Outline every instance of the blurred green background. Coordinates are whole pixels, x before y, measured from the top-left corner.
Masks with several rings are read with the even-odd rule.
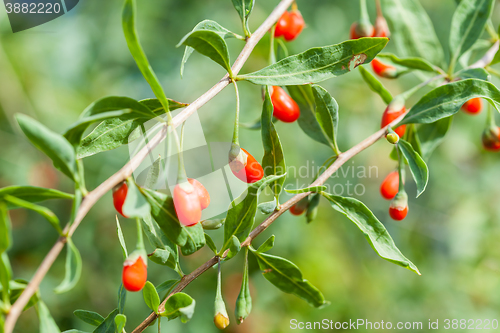
[[[242,326],[235,325],[234,305],[240,286],[243,255],[223,266],[224,294],[232,324],[226,332],[290,332],[290,320],[306,321],[364,319],[371,321],[420,321],[452,319],[500,319],[500,204],[500,155],[482,150],[480,139],[486,115],[484,111],[476,117],[458,113],[446,140],[429,160],[430,178],[427,190],[418,200],[414,199],[415,187],[411,179],[407,178],[407,191],[410,196],[410,213],[403,222],[392,222],[387,213],[389,203],[380,197],[378,187],[384,176],[396,166],[388,157],[392,146],[382,140],[346,164],[342,170],[350,174],[348,167],[375,166],[379,172],[370,178],[332,178],[329,184],[362,184],[367,192],[357,197],[368,205],[385,225],[402,252],[419,267],[422,277],[379,258],[356,227],[322,201],[317,220],[307,226],[304,218],[285,214],[254,242],[257,246],[272,234],[277,235],[275,248],[269,253],[289,258],[301,268],[305,277],[321,290],[332,305],[319,310],[312,308],[304,301],[280,292],[261,276],[255,261],[251,260],[251,280],[254,310]],[[15,113],[29,114],[59,133],[77,119],[80,112],[94,100],[109,95],[129,96],[138,99],[154,97],[130,56],[121,31],[121,0],[81,1],[75,9],[57,20],[23,32],[12,34],[5,11],[0,11],[0,186],[27,184],[51,187],[71,192],[71,183],[51,167],[50,161],[32,146],[21,133],[14,119]],[[196,53],[188,60],[183,79],[178,75],[184,48],[175,48],[176,43],[202,19],[212,19],[231,30],[241,34],[239,18],[229,0],[194,1],[151,0],[139,2],[138,28],[144,48],[169,97],[184,102],[191,102],[212,86],[224,73],[220,67]],[[41,293],[61,329],[77,328],[89,332],[92,327],[80,321],[71,313],[76,309],[89,309],[105,315],[115,308],[122,267],[122,256],[117,237],[111,196],[109,192],[89,213],[73,238],[85,261],[83,274],[77,288],[58,296],[52,291],[64,276],[64,254],[59,258],[41,285]],[[340,104],[339,147],[346,150],[378,129],[385,105],[363,82],[358,71],[322,83]],[[350,24],[357,19],[358,2],[353,0],[297,1],[308,26],[297,40],[289,44],[289,50],[295,54],[311,47],[335,44],[347,39]],[[14,226],[14,246],[9,253],[16,278],[29,279],[57,238],[56,234],[41,216],[15,209],[11,214]],[[210,270],[185,289],[197,302],[195,315],[188,324],[163,321],[163,332],[217,332],[212,323],[216,279],[215,270]],[[329,150],[303,134],[297,124],[276,123],[289,165],[302,166],[309,162],[319,165],[329,156]],[[231,137],[235,103],[233,89],[227,89],[198,111],[208,141],[228,141]],[[127,146],[85,159],[88,188],[92,189],[121,167],[129,158]],[[455,0],[422,1],[445,48]],[[262,105],[260,87],[241,82],[242,122],[250,122],[259,117]],[[125,313],[128,317],[127,331],[131,331],[149,313],[140,294],[128,294]],[[267,65],[268,39],[267,35],[257,47],[241,73],[252,71]],[[260,160],[263,152],[259,131],[242,130],[239,141]],[[249,26],[255,30],[279,1],[257,1]],[[39,331],[35,311],[31,309],[20,317],[16,332],[28,333]],[[382,80],[394,95],[420,82],[411,73],[396,81]],[[155,285],[177,276],[172,270],[150,263],[149,278]],[[184,272],[190,272],[211,256],[211,251],[205,248],[181,262]],[[69,202],[52,202],[48,204],[64,222],[70,211]],[[130,248],[134,243],[134,223],[121,221]],[[233,60],[243,45],[240,40],[228,40]],[[209,233],[220,242],[221,230]],[[498,24],[500,13],[496,7],[493,23]],[[374,3],[368,0],[374,20]],[[395,52],[394,43],[389,43],[388,50]],[[410,106],[418,99],[416,95],[406,106]],[[257,223],[265,217],[258,212]]]

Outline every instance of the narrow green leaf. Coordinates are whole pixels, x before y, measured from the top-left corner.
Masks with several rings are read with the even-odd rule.
[[[290,56],[278,62],[253,73],[238,76],[239,79],[250,81],[255,84],[279,86],[294,85],[299,85],[319,82],[348,73],[358,66],[370,62],[386,45],[389,39],[385,38],[362,38],[355,40],[349,40],[339,44],[323,47],[313,48],[297,55]]]
[[[81,320],[89,324],[94,326],[98,326],[104,321],[104,317],[97,313],[92,311],[82,310],[76,310],[72,313]]]
[[[120,286],[118,292],[118,309],[119,313],[123,313],[124,311],[126,300],[127,292],[122,283]]]
[[[205,244],[205,239],[203,229],[200,223],[190,227],[181,226],[177,218],[172,198],[161,193],[145,189],[142,189],[144,195],[151,206],[151,215],[158,224],[161,229],[170,240],[181,247],[182,252],[185,256],[191,254],[202,248]]]
[[[431,123],[443,118],[451,116],[458,112],[463,104],[470,99],[477,97],[486,98],[498,111],[500,108],[500,92],[496,86],[489,82],[475,79],[467,79],[450,83],[436,88],[431,91],[421,98],[410,110],[400,124],[419,123]]]
[[[82,261],[81,256],[78,250],[74,244],[71,238],[67,238],[67,251],[65,267],[66,272],[65,277],[61,284],[54,289],[54,292],[59,293],[63,293],[68,291],[72,289],[78,282],[81,275],[82,269]]]
[[[316,193],[309,196],[309,204],[307,208],[306,215],[307,224],[308,223],[310,223],[316,219],[318,208],[320,201],[321,195],[318,193]]]
[[[329,302],[325,301],[324,297],[320,291],[308,281],[304,279],[300,270],[295,264],[288,260],[283,258],[255,251],[251,251],[257,259],[260,268],[263,272],[263,276],[274,285],[283,292],[293,294],[301,298],[306,301],[311,305],[318,308],[329,304]]]
[[[393,240],[384,226],[364,204],[358,200],[353,198],[348,198],[322,193],[331,203],[333,208],[344,215],[355,224],[363,233],[365,237],[378,255],[384,259],[410,270],[420,275],[418,268],[402,254],[395,244]]]
[[[236,236],[240,242],[243,242],[248,235],[254,223],[257,206],[258,197],[262,189],[269,184],[280,177],[285,175],[279,176],[269,176],[264,178],[259,181],[252,184],[248,187],[247,191],[242,194],[232,202],[227,214],[224,226],[224,244],[221,250],[226,250],[230,245],[233,236]]]
[[[214,242],[211,237],[207,234],[205,232],[206,243],[209,248],[216,254],[218,253],[217,248]]]
[[[260,203],[258,205],[258,209],[264,214],[270,214],[274,211],[276,210],[277,204],[276,198],[272,201]]]
[[[159,225],[153,219],[149,214],[147,217],[144,217],[142,224],[143,229],[150,243],[155,249],[154,254],[148,258],[158,264],[165,265],[175,270],[178,264],[179,257],[178,253],[178,249],[176,245],[169,239],[161,229]]]
[[[34,203],[43,201],[47,200],[58,199],[73,199],[74,197],[72,194],[61,192],[57,190],[38,187],[28,186],[10,186],[8,187],[0,188],[0,199],[7,195],[11,195],[12,196],[28,202]],[[8,209],[18,208],[18,206],[12,204],[8,204]]]
[[[143,297],[145,302],[148,307],[149,308],[154,311],[154,313],[158,314],[158,308],[160,304],[160,299],[155,287],[154,286],[151,282],[147,281],[143,289]]]
[[[419,126],[417,131],[420,143],[422,153],[422,157],[426,160],[428,160],[433,151],[439,146],[443,140],[451,125],[453,117],[447,117],[439,120],[433,123],[426,124],[422,124]]]
[[[225,259],[226,260],[228,260],[232,258],[241,250],[241,246],[240,242],[237,237],[233,235],[229,246],[229,251]]]
[[[417,125],[415,124],[411,124],[407,126],[406,136],[406,140],[407,140],[409,144],[411,144],[416,153],[423,157],[421,143],[417,130]],[[396,155],[396,160],[398,160],[397,157]],[[396,154],[397,156],[397,151]]]
[[[28,284],[28,281],[19,279],[9,281],[10,297],[10,304],[14,304],[22,293],[23,293],[26,288]],[[39,296],[36,292],[30,299],[22,311],[25,311],[35,305],[39,300]],[[0,258],[6,265],[0,263],[0,265],[4,265],[6,270],[10,274],[10,264],[7,256],[5,252]],[[1,284],[0,286],[0,290],[4,290]],[[7,279],[8,280],[11,278]]]
[[[255,3],[255,0],[232,0],[233,5],[238,13],[240,17],[245,31],[245,35],[249,36],[249,34],[248,19],[251,13]]]
[[[2,288],[2,294],[3,298],[2,299],[4,303],[9,303],[9,298],[11,292],[10,287],[10,283],[12,276],[12,270],[8,256],[6,252],[4,252],[0,254],[0,285]]]
[[[414,180],[415,180],[417,187],[417,197],[421,195],[425,189],[427,185],[428,181],[428,168],[426,164],[420,155],[416,152],[410,144],[404,140],[400,139],[398,143],[399,148],[409,165],[410,170]]]
[[[467,68],[469,69],[464,69],[454,74],[454,77],[460,77],[458,78],[464,79],[473,78],[488,81],[492,80],[491,79],[491,75],[483,68]]]
[[[116,332],[116,329],[115,318],[118,314],[118,309],[114,309],[105,319],[93,332],[94,333],[112,333]]]
[[[117,234],[120,244],[122,251],[124,261],[128,257],[128,253],[125,242],[123,234],[120,223],[118,217],[119,216],[116,216]]]
[[[251,311],[252,307],[252,300],[250,292],[249,283],[248,260],[248,247],[245,250],[245,262],[243,274],[242,283],[241,289],[236,302],[235,312],[235,316],[239,325],[247,318]]]
[[[48,308],[43,301],[40,300],[37,305],[37,312],[39,320],[39,332],[42,333],[59,333],[61,332],[55,321],[51,315],[49,310]]]
[[[275,236],[273,235],[267,239],[256,251],[262,253],[266,252],[273,248],[274,246]]]
[[[151,88],[156,97],[159,99],[164,108],[169,108],[169,102],[158,79],[149,63],[146,55],[143,50],[138,37],[135,24],[136,10],[136,0],[125,0],[125,2],[122,14],[122,24],[125,37],[129,50],[133,57],[139,69]]]
[[[494,0],[462,0],[455,11],[452,20],[450,33],[449,44],[451,55],[450,63],[454,65],[460,56],[470,48],[476,42],[483,32],[487,22],[491,15],[493,8]]]
[[[273,175],[280,176],[286,174],[286,165],[282,146],[277,132],[272,121],[273,115],[273,105],[270,98],[269,87],[265,87],[265,95],[261,120],[262,126],[261,131],[262,141],[264,149],[264,155],[262,161],[262,165],[265,177]],[[279,202],[279,198],[286,176],[277,179],[269,185],[274,194],[277,203]]]
[[[312,186],[301,189],[285,189],[286,193],[297,194],[311,192],[321,192],[326,190],[328,188],[325,186],[322,185],[318,186]]]
[[[191,32],[202,30],[208,30],[213,32],[219,34],[221,38],[225,39],[232,38],[237,38],[237,35],[233,33],[227,29],[221,26],[217,22],[210,20],[204,20],[196,25]],[[183,76],[184,68],[185,64],[192,53],[193,53],[194,49],[190,46],[186,46],[185,49],[181,64],[180,75]]]
[[[184,45],[191,47],[203,55],[208,57],[220,65],[232,76],[229,53],[225,40],[219,33],[211,30],[194,30],[184,36],[177,46]]]
[[[169,260],[172,258],[170,251],[164,249],[158,248],[157,248],[150,254],[148,254],[148,258],[152,261],[160,265],[170,266],[171,268],[175,269],[176,265],[175,266],[175,262],[172,263],[173,260]]]
[[[156,114],[149,109],[148,107],[133,99],[132,98],[112,96],[100,99],[93,103],[83,111],[79,118],[79,120],[66,130],[64,137],[72,144],[78,146],[86,129],[93,123],[100,122],[109,119],[117,118],[124,119],[128,119],[145,118],[146,121],[155,118]]]
[[[9,203],[17,207],[20,207],[31,210],[39,214],[47,220],[56,230],[62,236],[62,230],[60,226],[60,222],[56,215],[49,209],[45,207],[34,204],[29,202],[6,194],[3,198]]]
[[[123,333],[126,323],[126,316],[122,314],[119,314],[115,317],[116,333]]]
[[[163,294],[161,293],[167,292],[180,282],[180,280],[167,280],[156,287],[158,294]]]
[[[368,84],[369,88],[380,96],[386,104],[389,104],[392,100],[393,98],[391,94],[376,77],[367,70],[362,66],[358,66],[359,70],[364,81]]]
[[[336,140],[338,125],[339,116],[338,115],[338,105],[335,99],[323,88],[317,85],[312,86],[313,95],[315,99],[315,106],[316,104],[315,115],[316,119],[335,154],[339,153]]]
[[[315,100],[311,85],[301,85],[299,86],[288,86],[287,88],[290,95],[297,103],[299,105],[301,113],[298,122],[299,125],[306,135],[316,141],[331,147],[331,142],[329,141],[317,120],[316,115],[316,107]]]
[[[47,155],[53,162],[55,167],[75,182],[79,182],[79,178],[76,165],[76,157],[74,149],[68,141],[62,136],[50,130],[40,123],[32,118],[22,114],[18,114],[16,118],[21,128],[24,133],[34,146]]]
[[[185,323],[191,319],[194,313],[196,301],[188,295],[184,293],[177,293],[168,298],[166,303],[164,312],[160,313],[161,317],[166,317],[170,320],[180,317],[182,322]]]
[[[207,220],[201,221],[202,228],[205,230],[214,230],[218,229],[224,225],[225,221],[225,219],[215,219],[211,220]]]
[[[1,254],[8,250],[12,244],[11,223],[9,215],[7,209],[6,205],[2,202],[0,202],[0,254]]]
[[[391,39],[395,44],[401,56],[406,57],[410,57],[414,56],[423,58],[439,66],[443,64],[444,60],[444,56],[442,47],[437,37],[431,21],[424,9],[418,0],[383,0],[383,7],[385,16],[390,26],[392,34]]]
[[[404,67],[408,69],[414,70],[418,70],[437,73],[440,74],[440,72],[437,67],[433,65],[428,61],[422,58],[416,57],[400,58],[395,55],[391,53],[379,53],[376,57],[382,59],[389,60],[390,63]]]
[[[137,186],[132,178],[127,179],[128,190],[127,195],[125,201],[123,205],[123,214],[129,218],[142,218],[149,215],[151,210],[150,205]]]
[[[151,189],[154,189],[157,182],[160,174],[162,159],[160,155],[153,163],[147,175],[144,185],[144,187]]]

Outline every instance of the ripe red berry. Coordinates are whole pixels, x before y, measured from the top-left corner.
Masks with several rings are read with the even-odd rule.
[[[394,99],[390,104],[389,104],[383,114],[381,124],[381,128],[386,126],[406,112],[406,109],[404,105],[404,101]],[[406,125],[402,125],[393,130],[402,138],[405,132]]]
[[[386,78],[395,78],[397,74],[397,70],[394,66],[388,65],[387,65],[376,59],[373,59],[371,63],[373,70],[378,76]]]
[[[289,25],[289,17],[290,13],[287,11],[286,10],[277,22],[275,30],[275,37],[278,37],[283,36],[288,29]]]
[[[125,289],[132,292],[136,292],[141,290],[144,286],[147,280],[147,267],[143,260],[141,256],[140,256],[132,263],[127,260],[124,264],[122,274],[122,282]]]
[[[470,114],[477,114],[481,112],[482,108],[482,103],[481,98],[473,98],[466,102],[462,105],[462,110]]]
[[[305,24],[304,20],[299,10],[294,10],[288,14],[288,25],[285,30],[284,29],[283,35],[286,41],[291,41],[295,39],[301,32],[304,28]]]
[[[390,32],[386,19],[382,16],[377,16],[375,24],[375,33],[374,37],[388,37],[390,36]]]
[[[482,137],[482,142],[483,146],[486,150],[494,152],[499,151],[500,151],[500,128],[495,126],[496,127],[492,127],[488,128],[483,132]]]
[[[407,206],[403,207],[392,207],[392,205],[389,209],[389,213],[392,219],[399,221],[404,219],[407,215],[408,211],[408,207]]]
[[[380,187],[380,192],[383,198],[390,200],[394,198],[398,192],[399,188],[399,175],[398,171],[394,171],[390,173],[389,173],[383,181]]]
[[[201,217],[201,207],[198,190],[193,186],[187,182],[185,182],[176,185],[173,192],[173,198],[175,210],[178,218],[181,224],[185,226],[192,226],[196,224],[200,221]]]
[[[127,195],[128,189],[127,183],[123,182],[115,187],[113,190],[113,200],[114,206],[118,213],[120,213],[123,217],[128,217],[123,214],[123,206]]]
[[[258,161],[250,154],[244,149],[240,147],[240,152],[237,157],[229,161],[230,168],[235,176],[241,180],[247,183],[253,183],[258,181],[263,178],[264,174],[262,167]]]
[[[271,93],[271,100],[274,108],[273,115],[278,119],[284,122],[290,123],[295,121],[299,118],[300,114],[300,109],[296,102],[280,87],[274,86]]]
[[[305,197],[295,204],[290,208],[290,213],[297,216],[303,214],[307,209],[309,205],[309,201],[307,197]]]
[[[374,27],[370,24],[359,24],[358,22],[354,22],[351,26],[350,31],[350,39],[357,39],[363,37],[374,37],[375,33],[375,31]]]
[[[210,202],[210,196],[208,192],[204,186],[198,181],[195,179],[188,178],[189,183],[195,188],[198,194],[198,196],[200,204],[202,210],[207,208],[209,206]]]

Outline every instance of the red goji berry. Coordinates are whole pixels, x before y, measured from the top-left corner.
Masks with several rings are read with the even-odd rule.
[[[140,256],[132,263],[125,261],[123,266],[122,277],[122,282],[125,289],[132,292],[136,292],[142,290],[147,280],[147,267],[143,260],[144,259]]]
[[[115,187],[113,190],[113,200],[114,206],[118,213],[120,213],[123,217],[128,217],[123,214],[123,207],[128,191],[128,187],[126,182],[123,182]]]
[[[398,193],[391,203],[389,210],[389,213],[392,219],[399,221],[404,219],[407,215],[408,211],[408,201],[407,194],[403,191]]]
[[[374,37],[375,33],[375,30],[372,24],[359,24],[358,22],[354,22],[351,26],[350,31],[350,39],[356,39],[364,37]]]
[[[181,224],[185,226],[192,226],[196,224],[200,221],[201,217],[201,207],[199,195],[198,190],[188,182],[184,182],[176,185],[173,192],[173,198],[175,210],[178,218]]]
[[[397,75],[397,69],[393,66],[385,64],[380,61],[376,59],[373,59],[371,63],[373,70],[378,76],[386,78],[395,78]]]
[[[283,35],[286,41],[291,41],[295,39],[302,31],[305,25],[305,22],[299,10],[294,10],[288,14],[288,24],[285,29]]]
[[[406,109],[404,105],[404,101],[398,100],[400,99],[395,99],[389,104],[383,114],[381,124],[381,128],[386,126],[406,112]],[[398,137],[403,137],[404,133],[405,133],[406,125],[402,125],[393,130],[400,136]]]
[[[390,173],[386,176],[386,177],[381,184],[380,188],[380,192],[383,198],[390,200],[394,198],[397,194],[399,189],[399,175],[398,171],[394,171]]]
[[[200,182],[195,179],[188,178],[189,183],[195,188],[198,194],[198,196],[200,204],[202,210],[207,208],[209,206],[210,202],[210,197],[209,193],[206,189]]]
[[[284,122],[290,123],[296,121],[300,116],[300,109],[297,103],[280,87],[274,86],[271,93],[271,100],[274,108],[273,115],[278,119]]]
[[[470,114],[477,114],[481,112],[482,108],[482,103],[481,98],[473,98],[469,100],[462,105],[462,110]]]
[[[486,128],[482,135],[482,143],[484,148],[489,151],[495,152],[500,150],[500,127],[493,126],[495,127]]]
[[[274,36],[277,37],[283,36],[288,29],[289,23],[289,17],[290,13],[287,11],[285,11],[277,22],[276,24]]]
[[[263,178],[264,174],[262,167],[258,161],[250,154],[244,149],[240,147],[240,152],[237,157],[229,161],[230,167],[234,175],[241,180],[247,183],[253,183],[258,181]]]

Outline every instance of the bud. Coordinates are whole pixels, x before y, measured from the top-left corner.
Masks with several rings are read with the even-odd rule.
[[[390,31],[386,20],[382,15],[378,15],[375,22],[375,37],[390,37]]]
[[[214,323],[217,328],[221,330],[226,328],[229,324],[229,320],[224,301],[223,301],[222,297],[217,296],[215,302],[215,308]]]
[[[393,78],[397,78],[399,75],[398,71],[395,66],[385,64],[377,59],[372,59],[371,64],[373,70],[378,76],[391,79]]]
[[[399,141],[399,137],[395,132],[391,132],[387,134],[386,138],[389,143],[393,144],[397,144]]]

